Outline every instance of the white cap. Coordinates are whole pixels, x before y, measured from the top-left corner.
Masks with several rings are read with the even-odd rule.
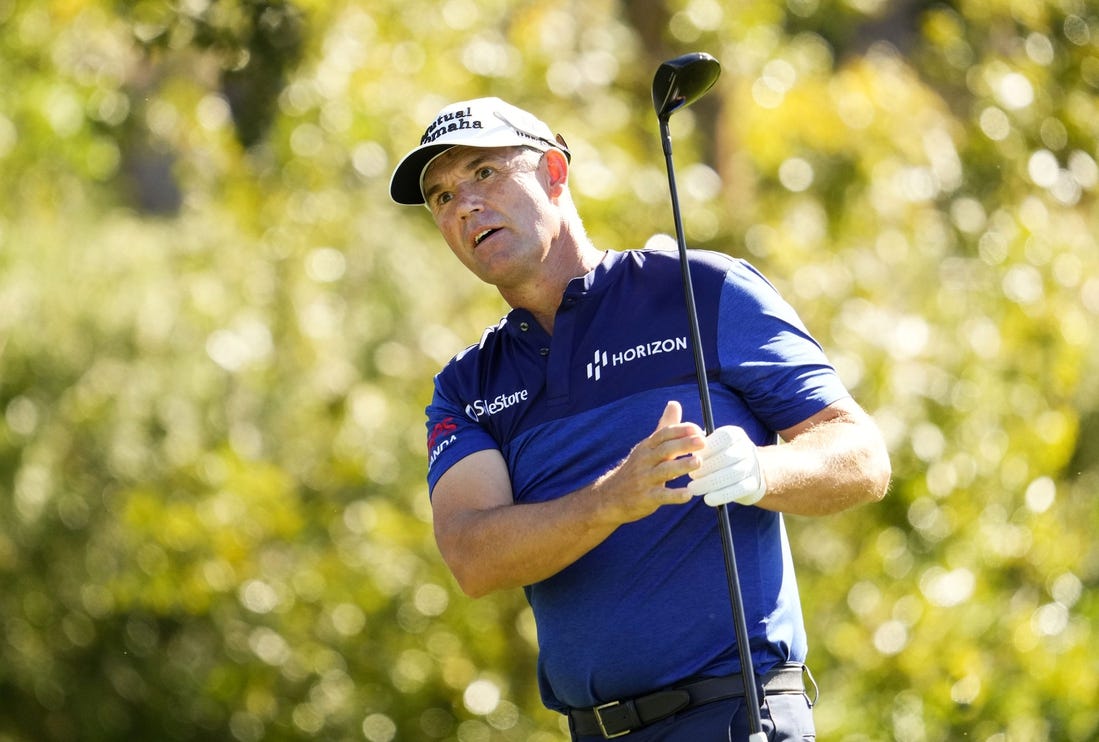
[[[490,147],[529,146],[542,151],[555,147],[568,157],[572,158],[563,139],[554,135],[547,125],[531,114],[494,97],[486,97],[452,104],[442,109],[425,131],[418,147],[409,152],[398,164],[393,173],[390,184],[390,193],[393,200],[400,204],[423,204],[422,181],[423,175],[431,161],[453,146]]]

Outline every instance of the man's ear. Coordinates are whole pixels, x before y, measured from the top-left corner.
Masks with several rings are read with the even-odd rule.
[[[564,189],[567,183],[569,164],[567,159],[561,151],[552,147],[544,153],[544,159],[546,166],[551,195],[555,196],[560,194]]]

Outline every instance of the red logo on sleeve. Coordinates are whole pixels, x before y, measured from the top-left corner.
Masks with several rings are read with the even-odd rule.
[[[454,417],[446,417],[440,422],[434,425],[431,432],[428,437],[427,442],[427,446],[429,451],[435,448],[437,442],[440,437],[450,434],[457,430],[457,425],[454,421]]]

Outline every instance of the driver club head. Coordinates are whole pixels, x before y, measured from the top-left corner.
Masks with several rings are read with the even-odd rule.
[[[712,56],[704,52],[693,52],[675,58],[662,63],[655,73],[652,86],[653,102],[658,118],[667,119],[678,109],[688,106],[701,97],[714,85],[720,73],[720,63]]]

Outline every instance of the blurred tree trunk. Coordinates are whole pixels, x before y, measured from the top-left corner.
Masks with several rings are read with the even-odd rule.
[[[641,77],[649,81],[662,62],[686,53],[701,51],[716,54],[714,50],[701,48],[685,48],[678,44],[670,43],[667,30],[672,16],[666,0],[642,0],[623,4],[625,16],[639,35],[644,56],[644,65],[648,74]],[[720,127],[726,100],[719,89],[715,89],[708,95],[695,102],[691,107],[698,131],[696,145],[699,149],[702,161],[720,173],[722,169],[721,164],[733,148],[724,138],[733,136],[731,127]],[[728,74],[728,70],[723,70],[722,75]]]

